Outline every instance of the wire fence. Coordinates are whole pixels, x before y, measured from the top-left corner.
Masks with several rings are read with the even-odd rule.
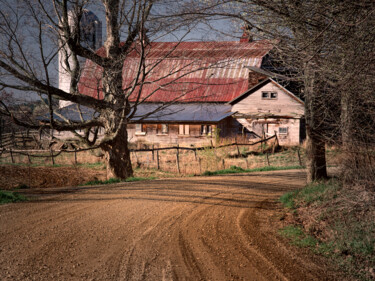
[[[1,133],[0,136],[0,148],[9,148],[13,147],[25,149],[36,148],[41,148],[41,137],[42,131],[32,130],[23,130],[25,131],[21,131],[15,132],[15,131],[8,133]]]
[[[247,147],[257,146],[257,150],[264,156],[264,165],[270,166],[278,162],[272,156],[279,146],[277,134],[251,143],[245,143],[236,141],[220,145],[214,145],[211,141],[211,145],[198,147],[186,147],[177,145],[168,147],[155,147],[135,149],[130,149],[132,162],[135,167],[144,167],[180,173],[201,173],[206,170],[224,169],[237,164],[241,164],[244,168],[249,169],[250,165],[247,155],[243,150]],[[51,147],[49,150],[35,149],[18,149],[1,147],[0,150],[0,159],[1,163],[10,163],[15,164],[19,163],[34,164],[47,164],[51,165],[62,164],[72,164],[74,165],[92,162],[102,162],[103,155],[101,152],[90,159],[87,157],[78,157],[79,154],[92,150],[92,148],[74,149],[67,149],[53,150]],[[294,165],[303,166],[304,161],[299,150],[296,151]],[[231,150],[230,159],[223,151],[227,149]],[[190,164],[191,168],[187,168]]]

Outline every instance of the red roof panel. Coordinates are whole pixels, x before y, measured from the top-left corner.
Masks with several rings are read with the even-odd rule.
[[[260,67],[263,58],[272,48],[272,44],[268,41],[264,41],[244,42],[153,42],[146,48],[146,70],[148,74],[142,86],[138,85],[133,92],[129,93],[135,79],[140,59],[137,50],[133,50],[124,61],[123,74],[123,87],[126,94],[130,94],[130,100],[135,100],[138,95],[146,102],[166,102],[170,101],[189,102],[228,102],[248,90],[248,66]],[[98,98],[103,98],[101,87],[101,68],[92,62],[87,60],[79,85],[80,93]],[[103,53],[104,49],[100,49],[98,53]]]

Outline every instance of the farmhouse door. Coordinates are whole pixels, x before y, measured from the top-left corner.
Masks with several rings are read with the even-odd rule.
[[[264,128],[263,130],[263,128],[264,124],[260,123],[255,121],[254,123],[253,121],[253,127],[252,125],[253,131],[253,132],[257,134],[258,136],[262,136]]]

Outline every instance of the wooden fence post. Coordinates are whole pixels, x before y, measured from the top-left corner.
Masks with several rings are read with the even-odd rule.
[[[40,143],[38,142],[36,137],[33,133],[31,136],[32,137],[34,141],[37,146],[38,149],[41,149],[42,148]]]
[[[31,160],[30,156],[27,152],[28,162],[30,165],[32,163]]]
[[[52,148],[50,148],[51,161],[52,165],[55,165],[54,157]]]
[[[154,157],[154,143],[152,146],[152,160],[154,161],[155,160]]]
[[[196,149],[193,150],[195,155],[195,160],[197,160],[197,154]]]
[[[215,156],[217,157],[215,145],[214,147],[213,142],[211,139],[211,147],[213,150]]]
[[[235,142],[236,145],[238,158],[241,154],[240,153],[240,152],[237,141],[237,140],[236,138],[236,144]]]
[[[15,135],[13,127],[12,130],[11,135],[10,139],[11,137],[11,142],[16,145],[15,142]]]
[[[297,148],[297,152],[299,163],[299,165],[302,166],[302,162],[300,154],[300,150],[298,149]]]
[[[202,174],[201,163],[201,159],[202,158],[198,157],[198,161],[200,174]]]
[[[77,165],[77,151],[75,147],[74,149],[74,155],[75,165]]]
[[[159,150],[156,150],[157,165],[157,169],[160,170],[159,155]]]
[[[26,149],[26,142],[25,137],[22,131],[21,133],[22,141],[24,149],[25,147]]]
[[[247,169],[249,169],[248,160],[246,156],[245,159]]]
[[[275,140],[273,144],[272,153],[275,153],[276,147],[277,147],[276,144],[278,141],[276,131],[274,131]]]
[[[275,130],[276,141],[277,145],[276,144],[277,148],[279,146],[279,142],[278,137],[276,132]]]
[[[139,168],[140,166],[140,162],[139,162],[137,154],[135,150],[134,149],[134,154],[136,161],[136,167]]]
[[[176,154],[176,158],[177,170],[180,175],[180,171],[179,158],[179,145],[177,144]]]
[[[225,161],[223,157],[222,162],[222,167],[224,171],[225,168]]]
[[[14,164],[14,160],[12,150],[10,147],[10,154],[12,163]]]

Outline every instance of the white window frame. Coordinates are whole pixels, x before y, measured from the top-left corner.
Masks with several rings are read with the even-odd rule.
[[[190,129],[188,124],[180,124],[179,127],[179,135],[190,135]]]
[[[264,100],[277,100],[278,98],[278,93],[273,91],[262,91],[261,94],[261,98]],[[274,97],[271,96],[274,95]]]
[[[135,135],[146,135],[146,132],[144,128],[144,124],[140,123],[136,123]]]
[[[288,127],[279,127],[279,135],[288,135]],[[285,132],[282,132],[283,131]]]
[[[169,128],[168,124],[162,124],[161,127],[161,133],[164,134],[168,134],[169,132]]]
[[[164,123],[165,124],[158,124],[157,133],[157,135],[168,135],[169,133],[169,125]]]

